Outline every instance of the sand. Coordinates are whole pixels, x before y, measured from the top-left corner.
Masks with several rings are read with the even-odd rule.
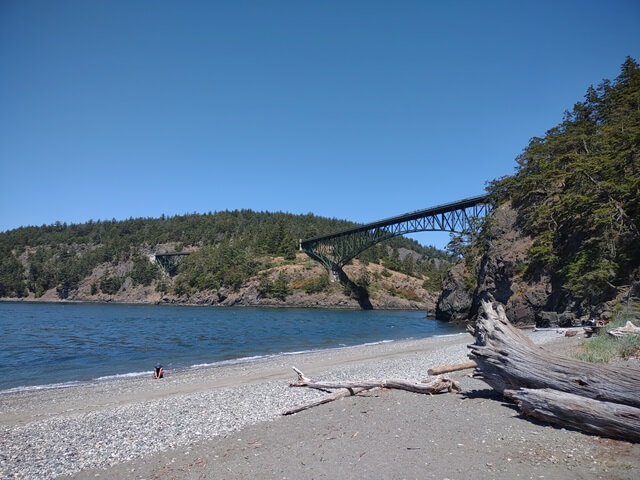
[[[543,425],[522,417],[483,382],[467,377],[468,371],[449,374],[463,385],[463,394],[421,395],[396,391],[378,391],[337,401],[285,418],[280,412],[323,394],[313,390],[287,387],[295,377],[290,367],[295,365],[311,377],[326,380],[394,377],[421,380],[430,366],[465,360],[470,336],[462,335],[383,344],[272,358],[255,362],[196,370],[177,374],[168,371],[165,379],[138,378],[57,390],[0,395],[1,478],[135,478],[139,479],[296,478],[433,478],[445,479],[582,478],[640,478],[640,445],[606,439]],[[549,332],[532,333],[534,340],[564,351],[576,341]]]

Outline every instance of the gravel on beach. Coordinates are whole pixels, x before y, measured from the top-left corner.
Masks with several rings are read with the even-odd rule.
[[[0,395],[0,430],[2,448],[0,452],[0,478],[50,478],[103,468],[141,459],[174,449],[192,446],[239,430],[251,425],[278,419],[283,411],[325,394],[315,390],[287,386],[296,378],[290,367],[295,365],[312,378],[322,380],[401,378],[418,381],[425,378],[427,369],[434,366],[465,361],[470,335],[460,335],[353,347],[294,355],[285,355],[251,362],[199,369],[169,375],[161,380],[142,378],[106,382],[61,389],[33,391]],[[530,332],[535,343],[544,343],[560,337],[555,331]]]

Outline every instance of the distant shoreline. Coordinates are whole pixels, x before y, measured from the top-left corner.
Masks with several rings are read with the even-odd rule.
[[[103,301],[99,300],[94,301],[90,300],[75,300],[61,299],[59,300],[22,298],[2,297],[0,303],[21,303],[44,304],[97,304],[106,305],[110,304],[119,305],[129,305],[134,306],[138,305],[169,306],[205,307],[218,308],[260,308],[275,309],[284,308],[288,309],[292,308],[307,309],[349,310],[356,311],[364,309],[349,305],[337,305],[333,306],[321,305],[285,304],[280,305],[268,304],[241,304],[229,305],[200,303],[178,302],[123,302],[112,300]],[[370,310],[379,311],[410,311],[414,312],[424,310],[421,308],[417,308],[396,307],[391,306],[383,308],[374,308]],[[436,317],[430,317],[432,320]]]

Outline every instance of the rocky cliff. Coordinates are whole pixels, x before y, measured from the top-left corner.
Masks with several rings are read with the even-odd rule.
[[[629,294],[629,288],[621,289],[607,301],[591,304],[587,300],[577,301],[556,281],[542,271],[525,278],[524,272],[527,260],[527,253],[533,242],[531,238],[523,234],[517,223],[517,213],[507,202],[495,210],[483,234],[476,244],[471,246],[466,256],[450,270],[445,280],[442,293],[436,303],[436,318],[447,321],[461,321],[475,319],[481,300],[490,297],[504,305],[508,318],[516,325],[536,325],[541,327],[574,325],[591,318],[606,319],[611,317],[614,306]],[[631,286],[640,292],[640,282]]]
[[[523,273],[528,251],[532,243],[532,239],[521,232],[517,225],[517,212],[507,203],[496,209],[488,223],[485,233],[476,245],[471,246],[466,257],[458,262],[450,271],[445,281],[443,291],[437,302],[436,317],[443,320],[460,320],[473,319],[477,313],[481,299],[491,297],[504,304],[509,319],[516,324],[536,324],[540,326],[569,325],[576,322],[582,317],[594,315],[607,316],[608,306],[589,306],[572,302],[558,286],[554,286],[550,276],[541,273],[525,279]]]

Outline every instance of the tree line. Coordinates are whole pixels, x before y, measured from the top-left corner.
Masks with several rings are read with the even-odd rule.
[[[583,101],[577,102],[564,116],[562,122],[547,131],[544,137],[534,137],[517,160],[517,173],[492,182],[488,188],[499,202],[510,200],[518,212],[518,221],[524,232],[535,239],[528,253],[529,260],[523,267],[524,274],[530,278],[546,273],[572,297],[596,302],[609,297],[621,287],[639,278],[640,250],[640,69],[636,61],[628,56],[617,78],[588,89]]]
[[[157,280],[159,289],[167,289],[159,268],[148,260],[148,255],[159,250],[172,251],[195,250],[180,267],[171,288],[179,295],[223,288],[237,289],[260,270],[268,266],[269,258],[278,256],[288,260],[295,258],[299,239],[309,238],[356,226],[353,222],[316,216],[312,214],[296,215],[280,212],[273,213],[248,210],[235,210],[212,213],[180,215],[170,217],[129,219],[121,221],[91,221],[81,224],[56,223],[39,227],[23,227],[0,234],[0,297],[25,297],[31,292],[38,296],[55,287],[59,298],[66,298],[97,266],[129,263],[128,275],[134,284],[148,285]],[[433,247],[425,247],[410,239],[397,237],[362,254],[364,261],[384,262],[390,268],[410,274],[421,275],[434,270],[441,277],[442,264],[426,261],[435,257],[448,265],[449,255]],[[100,292],[113,294],[121,288],[125,278],[110,271],[91,287],[92,294]],[[417,261],[411,257],[400,262],[398,251],[401,247],[421,254]]]

